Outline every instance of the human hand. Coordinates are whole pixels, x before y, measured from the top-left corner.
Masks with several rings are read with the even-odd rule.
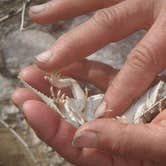
[[[37,65],[41,68],[48,71],[58,70],[62,69],[62,74],[69,71],[62,68],[68,66],[72,72],[66,73],[82,80],[87,80],[96,85],[104,90],[107,89],[105,96],[104,100],[107,104],[107,111],[113,116],[121,113],[139,96],[148,88],[150,84],[160,72],[164,70],[166,66],[165,56],[164,58],[166,37],[165,28],[166,1],[162,0],[151,0],[147,1],[139,0],[126,0],[121,2],[120,0],[101,1],[97,0],[89,1],[68,1],[63,0],[59,1],[53,1],[48,3],[43,11],[34,12],[34,8],[31,8],[30,13],[31,17],[37,22],[42,23],[50,23],[54,21],[83,14],[83,13],[96,10],[101,8],[108,7],[96,13],[94,17],[87,22],[67,33],[57,40],[53,47],[43,54],[37,57]],[[78,130],[74,138],[74,145],[80,147],[93,147],[98,149],[75,149],[70,145],[76,129],[62,119],[42,103],[35,100],[39,100],[34,94],[24,89],[20,89],[12,96],[15,103],[19,105],[23,105],[23,109],[29,123],[36,132],[38,136],[51,146],[63,156],[77,165],[146,165],[165,165],[165,110],[151,123],[146,125],[126,125],[110,119],[99,119],[85,125]],[[121,71],[117,71],[113,70],[107,66],[99,64],[89,61],[81,59],[101,48],[110,42],[119,40],[131,33],[142,28],[150,30],[145,36],[131,52],[126,62]],[[39,73],[34,76],[32,70],[26,76],[24,74],[24,80],[28,78],[31,83],[43,91],[48,93],[48,87],[47,83],[41,84],[42,81]],[[97,141],[90,144],[87,143],[93,139],[97,132]],[[94,134],[85,135],[85,131],[90,131]],[[99,111],[98,116],[103,114]],[[117,73],[117,77],[113,78]],[[109,82],[111,82],[108,89]],[[111,7],[109,6],[117,4]],[[44,110],[39,112],[38,110]]]
[[[46,4],[36,7],[32,7],[30,10],[30,15],[33,20],[39,23],[51,23],[51,22],[83,14],[90,11],[94,11],[103,8],[102,10],[97,11],[95,15],[88,21],[60,37],[50,49],[36,58],[37,60],[36,64],[42,69],[49,71],[58,70],[63,67],[74,63],[101,48],[110,42],[114,42],[123,38],[137,30],[142,29],[147,29],[148,31],[146,35],[130,53],[126,62],[115,78],[116,79],[111,80],[110,84],[105,94],[104,101],[107,104],[105,109],[102,108],[97,111],[97,116],[103,115],[103,110],[107,110],[111,117],[123,112],[128,108],[130,104],[142,94],[143,94],[159,73],[163,71],[166,67],[166,57],[165,55],[166,49],[165,45],[166,41],[166,27],[165,29],[166,21],[166,0],[150,0],[146,1],[142,0],[102,0],[104,1],[96,0],[87,1],[77,0],[78,1],[72,0],[71,1],[65,0],[58,1],[51,1]],[[101,82],[108,82],[104,78]]]
[[[77,131],[74,127],[59,116],[59,115],[48,108],[34,93],[29,90],[24,88],[20,88],[15,91],[12,97],[14,102],[23,112],[29,124],[34,130],[39,138],[40,138],[44,141],[65,158],[76,165],[85,166],[102,166],[100,165],[109,166],[155,166],[164,166],[166,162],[165,156],[166,152],[165,144],[166,134],[166,111],[164,111],[149,124],[143,125],[135,125],[123,124],[117,121],[110,119],[99,119],[88,123],[84,125]],[[43,78],[45,73],[34,66],[29,66],[20,73],[20,77],[37,89],[46,94],[49,95],[49,83]],[[102,87],[102,89],[106,89],[106,84],[104,85],[98,76],[98,73],[104,73],[108,72],[112,73],[116,72],[112,68],[95,62],[95,67],[92,71],[98,80],[94,84]],[[63,69],[61,72],[68,74],[73,73],[72,69],[77,69],[75,73],[79,74],[83,69],[83,65],[81,69],[79,64],[70,66],[68,69]],[[103,76],[109,80],[113,78],[108,75]],[[91,82],[91,77],[86,77],[89,75],[85,75],[86,78]],[[72,147],[72,140],[74,145]]]

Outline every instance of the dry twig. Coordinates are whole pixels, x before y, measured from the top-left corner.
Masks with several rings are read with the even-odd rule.
[[[0,23],[1,23],[7,20],[12,17],[17,15],[21,13],[21,21],[20,30],[22,31],[24,29],[24,25],[25,15],[26,8],[28,5],[29,3],[30,5],[31,0],[23,0],[23,4],[22,7],[21,7],[16,10],[12,10],[6,15],[0,18]]]
[[[22,8],[21,19],[20,31],[23,31],[24,27],[25,13],[27,5],[32,1],[30,0],[24,0]]]
[[[10,127],[6,122],[1,119],[0,120],[0,124],[1,124],[6,128],[7,128],[12,135],[23,145],[29,154],[32,160],[36,163],[38,163],[38,162],[35,157],[33,153],[31,151],[27,143],[23,140],[19,134],[17,134],[17,132]]]
[[[22,11],[22,7],[20,8],[19,9],[10,11],[8,14],[0,18],[0,23],[5,21],[10,18],[18,14]]]

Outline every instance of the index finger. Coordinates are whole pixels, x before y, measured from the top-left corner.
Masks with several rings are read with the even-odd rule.
[[[147,5],[146,1],[144,4],[136,2],[131,0],[127,0],[120,3],[114,6],[98,11],[90,20],[61,36],[52,47],[47,51],[41,54],[36,57],[36,64],[42,69],[49,71],[58,70],[63,67],[83,58],[90,55],[110,42],[116,41],[121,39],[126,36],[127,36],[134,31],[139,29],[143,27],[144,22],[150,22],[147,13],[148,8],[149,10],[149,2]],[[140,7],[143,12],[140,12]],[[122,28],[120,28],[123,27],[123,31]]]

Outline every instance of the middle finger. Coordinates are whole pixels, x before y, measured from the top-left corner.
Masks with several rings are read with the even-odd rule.
[[[88,12],[107,7],[123,1],[124,0],[89,0],[62,0],[56,1],[58,0],[53,0],[44,4],[31,7],[29,13],[31,18],[35,21],[39,23],[51,23],[51,22],[65,19],[73,17],[84,14]]]

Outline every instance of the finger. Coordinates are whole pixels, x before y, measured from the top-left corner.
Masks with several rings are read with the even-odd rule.
[[[36,66],[32,65],[34,66],[29,66],[25,68],[19,73],[19,77],[23,79],[25,81],[35,89],[36,89],[45,94],[48,96],[51,96],[52,94],[50,89],[51,85],[51,83],[48,83],[50,82],[43,77],[47,74],[45,72],[41,70]],[[62,91],[63,94],[70,96],[71,94],[70,89],[68,88],[63,88]],[[55,87],[53,89],[55,96],[58,93],[59,89]]]
[[[134,101],[146,91],[149,86],[157,76],[159,73],[163,71],[166,67],[166,59],[165,55],[166,49],[165,45],[166,41],[166,30],[164,26],[166,22],[164,17],[160,17],[159,18],[146,35],[143,39],[132,51],[127,60],[127,61],[124,66],[113,81],[112,82],[105,95],[105,101],[107,104],[107,108],[108,110],[112,110],[112,114],[117,114],[122,112],[128,108],[130,104]],[[97,114],[101,116],[102,109],[99,109]],[[155,40],[157,36],[158,40]]]
[[[99,165],[100,166],[101,162],[103,163],[104,162],[105,164],[110,166],[111,164],[109,163],[114,162],[111,160],[115,160],[115,162],[120,163],[125,163],[124,159],[120,158],[119,157],[117,161],[117,157],[113,158],[106,154],[97,152],[97,150],[93,149],[83,149],[85,150],[80,150],[79,153],[81,152],[80,156],[80,160],[77,160],[73,159],[74,157],[72,153],[70,154],[72,158],[71,161],[71,162],[76,163],[81,163],[83,164],[85,160],[87,162],[86,165],[88,164],[93,165],[91,164]],[[40,101],[40,100],[34,93],[27,89],[23,88],[19,88],[13,93],[12,98],[13,102],[21,109],[19,110],[23,109],[23,103],[27,102],[27,100],[37,100],[34,102]],[[39,112],[37,111],[42,109],[36,109],[36,117],[38,117],[38,118],[32,118],[31,117],[29,121],[33,121],[33,119],[34,119],[35,123],[37,120],[38,122],[39,123],[38,119],[39,117],[40,120]],[[64,148],[64,153],[62,150],[61,154],[69,159],[71,157],[65,155],[68,155],[65,150]],[[40,132],[38,133],[38,131],[39,124],[36,125],[38,125],[38,126],[33,128],[40,137]],[[33,108],[34,104],[33,102],[31,105],[30,111],[33,110],[35,110],[36,106],[34,107]],[[66,139],[67,143],[69,144],[69,140],[67,140],[71,136],[66,135]],[[55,128],[57,126],[65,126],[63,125],[56,125],[52,127],[50,126],[47,127]],[[44,131],[42,131],[44,135],[45,136],[41,136],[41,140],[42,139],[46,137]],[[57,151],[59,152],[55,145],[54,147],[55,147],[56,152]],[[47,122],[43,121],[42,123],[48,124]],[[29,116],[25,118],[29,120]],[[30,126],[34,122],[30,122]],[[94,156],[98,157],[96,160],[94,157]],[[91,156],[95,161],[91,160]],[[29,108],[26,110],[24,111],[29,111]],[[59,122],[59,118],[57,122],[54,123],[58,123]],[[64,124],[68,125],[70,124],[66,123]],[[65,130],[67,130],[67,127],[65,127]],[[27,116],[27,114],[23,114],[26,116]],[[49,117],[44,115],[43,115],[45,117]],[[99,155],[102,157],[99,157],[97,156]],[[53,116],[56,116],[55,113]],[[50,144],[48,142],[48,141],[46,143]],[[97,160],[99,159],[100,161],[100,162]],[[62,144],[64,145],[63,141]],[[131,161],[134,162],[135,164],[135,161]],[[47,119],[48,121],[50,120],[48,119]],[[61,130],[64,131],[64,129]],[[52,146],[52,144],[49,145]],[[74,150],[77,151],[77,150],[78,149]],[[50,115],[51,116],[52,118],[52,115]],[[57,116],[59,117],[58,114]],[[71,138],[73,137],[72,135]],[[58,145],[61,146],[63,145]],[[101,159],[103,160],[102,162]],[[61,121],[63,121],[62,119]],[[50,140],[49,138],[48,140]],[[79,154],[77,155],[79,156]],[[90,159],[90,162],[89,160]]]
[[[51,111],[45,104],[38,101],[32,100],[28,100],[30,101],[26,101],[23,105],[23,110],[27,120],[29,124],[34,130],[39,138],[40,138],[54,149],[60,154],[68,160],[77,165],[95,165],[99,166],[103,164],[107,166],[111,166],[111,156],[110,158],[106,155],[104,155],[104,153],[96,151],[97,150],[91,149],[92,150],[84,149],[83,150],[76,148],[72,147],[72,139],[76,129],[71,125],[67,122],[65,120],[61,119],[57,113]]]
[[[98,148],[98,149],[103,150],[109,152],[114,155],[119,155],[123,157],[127,157],[131,158],[136,159],[155,161],[160,161],[160,163],[166,162],[165,160],[166,148],[165,149],[166,144],[165,139],[166,139],[166,135],[165,130],[166,124],[165,122],[165,126],[162,126],[154,124],[148,124],[144,125],[142,124],[138,125],[126,124],[121,123],[115,120],[107,119],[98,119],[98,120],[88,123],[81,127],[76,133],[74,137],[74,145],[77,147]]]
[[[59,69],[72,63],[82,58],[91,54],[97,50],[103,47],[110,42],[119,40],[133,32],[145,26],[145,22],[149,23],[150,18],[148,14],[149,4],[148,2],[142,3],[138,2],[138,0],[135,1],[129,0],[120,3],[112,7],[107,8],[99,11],[88,21],[69,32],[65,34],[57,40],[53,47],[49,50],[41,54],[36,57],[36,64],[41,68],[47,71],[51,71]],[[140,8],[142,10],[140,13]],[[122,29],[123,26],[123,31]]]
[[[20,74],[19,72],[19,77],[20,77],[27,82],[34,88],[39,90],[45,94],[49,96],[50,94],[50,82],[49,84],[48,80],[44,79],[44,77],[46,74],[44,71],[40,70],[37,66],[33,65],[31,66],[29,66],[21,70]]]
[[[105,1],[95,0],[88,1],[80,0],[76,0],[78,1],[73,0],[67,1],[69,0],[61,0],[59,1],[53,0],[51,1],[41,5],[37,5],[30,8],[29,14],[31,18],[35,21],[39,23],[50,23],[54,21],[62,20],[87,13],[87,12],[94,11],[98,9],[110,6],[122,1],[123,0],[103,0]]]
[[[76,79],[81,81],[85,81],[93,84],[102,90],[106,90],[106,87],[107,89],[109,83],[114,77],[118,71],[109,66],[98,62],[90,61],[85,59],[74,63],[60,70],[59,72],[65,75],[70,76]],[[19,74],[21,78],[22,78],[25,80],[35,88],[48,95],[50,95],[50,90],[49,92],[50,86],[50,85],[47,80],[44,79],[45,72],[41,71],[40,69],[35,66],[29,66],[22,70],[20,74]],[[65,91],[66,93],[68,92],[66,91]]]
[[[40,102],[40,98],[35,94],[31,91],[25,88],[17,88],[13,93],[11,97],[11,98],[13,102],[17,107],[21,108],[23,103],[27,100],[39,100]]]

